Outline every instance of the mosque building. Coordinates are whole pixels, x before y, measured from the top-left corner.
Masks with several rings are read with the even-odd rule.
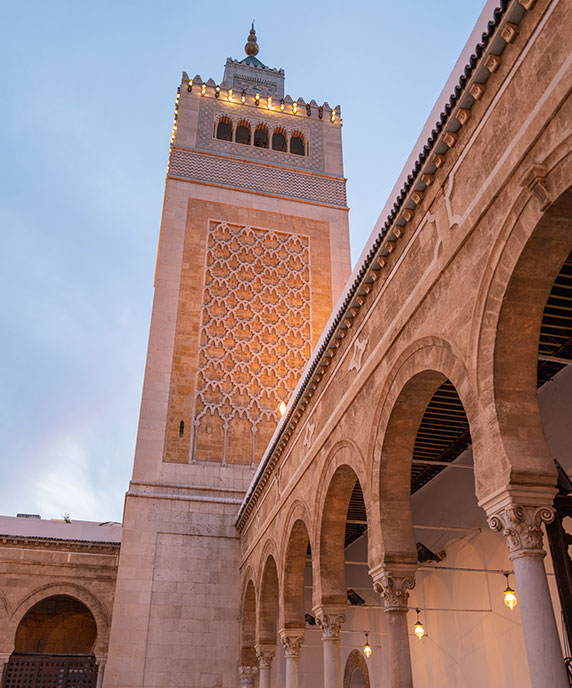
[[[44,520],[30,514],[0,517],[0,673],[2,688],[404,688],[438,686],[446,688],[569,688],[572,684],[572,481],[572,196],[572,7],[567,0],[490,0],[486,5],[352,273],[340,106],[287,96],[284,71],[263,64],[253,24],[241,60],[227,58],[221,82],[183,73],[175,104],[146,367],[132,479],[126,492],[123,524]]]

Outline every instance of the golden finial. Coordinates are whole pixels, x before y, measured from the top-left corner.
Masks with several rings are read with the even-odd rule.
[[[259,47],[257,43],[257,39],[254,26],[254,20],[253,20],[251,29],[245,47],[245,51],[248,56],[256,56],[259,51]]]

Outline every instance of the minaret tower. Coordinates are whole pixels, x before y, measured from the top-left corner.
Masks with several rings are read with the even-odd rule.
[[[126,496],[122,544],[105,687],[238,686],[239,541],[234,524],[239,505],[278,422],[280,402],[287,402],[350,272],[348,224],[342,161],[340,109],[284,96],[284,70],[266,67],[257,57],[259,50],[253,25],[242,61],[227,59],[222,83],[184,75],[177,96],[161,229],[154,300],[133,476]]]

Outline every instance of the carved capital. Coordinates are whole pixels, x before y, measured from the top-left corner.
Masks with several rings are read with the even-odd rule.
[[[304,631],[295,629],[285,629],[280,632],[280,637],[284,650],[285,658],[299,658],[300,647],[304,641]]]
[[[256,655],[259,669],[265,668],[270,669],[272,664],[273,659],[275,655],[275,646],[266,646],[262,645],[260,646],[256,646]]]
[[[409,590],[413,589],[415,585],[414,571],[404,572],[395,572],[387,570],[380,572],[374,581],[374,590],[380,594],[384,603],[386,613],[396,611],[406,611],[408,607]]]
[[[9,659],[10,659],[11,653],[0,653],[0,669],[2,669],[4,665],[8,663]],[[0,674],[0,679],[1,677],[1,672]]]
[[[549,506],[529,506],[512,503],[502,507],[497,511],[489,515],[488,519],[489,527],[494,531],[501,532],[506,539],[509,551],[509,559],[513,559],[524,556],[539,556],[544,557],[546,553],[543,548],[543,542],[542,523],[549,523],[553,521],[555,516],[554,509]]]
[[[239,666],[239,680],[241,688],[250,688],[254,686],[254,678],[257,672],[257,668],[253,666]]]
[[[345,614],[335,612],[329,613],[323,610],[315,611],[316,615],[316,622],[322,631],[322,639],[334,639],[339,638],[341,625],[345,622],[346,618]]]

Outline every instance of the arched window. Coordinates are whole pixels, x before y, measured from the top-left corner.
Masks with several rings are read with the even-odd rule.
[[[269,147],[269,141],[268,130],[266,126],[262,124],[258,124],[256,128],[254,135],[254,147],[267,148]]]
[[[305,148],[305,144],[304,135],[299,131],[295,131],[292,135],[290,141],[290,153],[304,156],[306,153]]]
[[[249,122],[245,120],[241,120],[238,124],[236,129],[235,140],[238,143],[247,145],[251,145],[251,127]]]
[[[221,140],[228,141],[232,141],[233,135],[233,129],[232,122],[230,118],[226,116],[222,116],[219,120],[217,125],[216,132],[216,138]]]
[[[283,152],[287,152],[287,141],[285,129],[279,128],[274,130],[272,137],[272,149]]]

